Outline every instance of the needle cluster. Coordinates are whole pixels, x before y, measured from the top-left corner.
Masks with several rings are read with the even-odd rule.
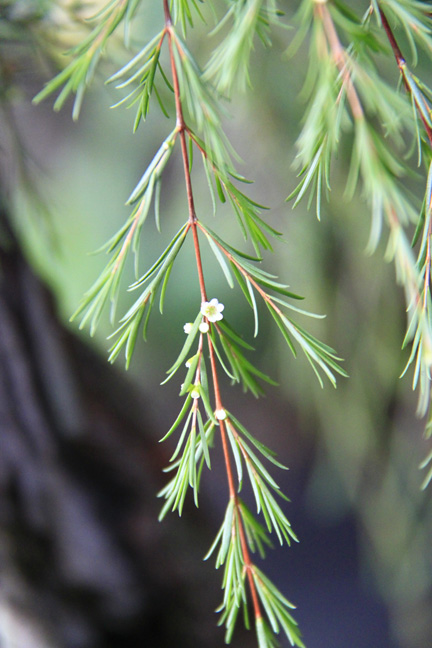
[[[374,253],[384,229],[388,230],[387,261],[394,261],[397,279],[404,289],[408,321],[403,347],[410,346],[411,350],[404,373],[413,365],[413,389],[418,389],[418,415],[423,416],[430,412],[432,353],[432,315],[430,298],[432,181],[432,122],[431,111],[432,89],[413,72],[420,48],[430,60],[432,50],[432,15],[427,4],[408,0],[374,0],[354,12],[345,2],[319,2],[315,0],[302,0],[296,19],[298,30],[290,46],[291,55],[306,39],[309,49],[309,69],[304,90],[308,105],[303,127],[297,142],[300,181],[289,197],[296,205],[308,195],[309,205],[315,199],[317,218],[321,216],[323,198],[331,193],[331,167],[346,141],[351,151],[346,179],[345,196],[349,201],[358,189],[370,207],[371,227],[367,252]],[[381,73],[382,57],[393,58],[400,75],[400,84],[393,86]],[[420,179],[424,186],[424,200],[419,203],[411,190],[412,182]],[[432,431],[430,413],[425,433],[430,436]],[[431,468],[424,481],[425,487],[432,478]],[[423,468],[432,460],[431,453],[424,462]],[[412,164],[413,152],[418,165]],[[405,46],[403,54],[399,41]]]

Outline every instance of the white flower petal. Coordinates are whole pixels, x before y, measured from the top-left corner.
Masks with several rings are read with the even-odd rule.
[[[218,420],[222,420],[226,419],[227,415],[226,410],[222,408],[221,409],[217,409],[215,412],[215,416]]]
[[[220,314],[224,309],[224,305],[220,303],[217,298],[213,298],[208,302],[203,302],[201,306],[201,314],[207,318],[209,322],[213,322],[220,321],[224,316]]]

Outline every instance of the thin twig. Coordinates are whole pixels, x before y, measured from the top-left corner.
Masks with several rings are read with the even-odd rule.
[[[168,36],[169,49],[176,109],[177,125],[180,137],[189,213],[189,224],[193,234],[193,240],[202,301],[207,301],[206,292],[197,228],[199,224],[196,214],[194,203],[190,170],[187,148],[186,137],[187,128],[184,119],[178,78],[173,49],[173,33],[171,16],[167,0],[163,0],[165,19],[165,26]],[[228,446],[227,435],[224,421],[220,419],[219,424],[230,498],[234,502],[234,506],[237,513],[237,517],[243,560],[250,588],[255,618],[259,620],[262,615],[255,583],[253,577],[253,566],[248,547],[243,523],[240,511],[239,499],[236,491]],[[216,410],[224,410],[221,396],[214,349],[210,335],[207,335],[208,341]]]
[[[346,53],[340,42],[331,16],[327,6],[319,2],[315,7],[316,12],[322,21],[325,33],[336,65],[340,73],[346,88],[347,99],[348,99],[354,119],[362,119],[365,115],[359,98],[351,77],[348,65],[348,58]]]
[[[425,118],[417,97],[413,95],[411,88],[407,80],[406,71],[406,61],[398,44],[385,14],[382,8],[378,5],[380,17],[383,27],[392,49],[408,95],[412,97],[418,113],[422,122],[428,137],[430,145],[432,149],[432,130]],[[431,262],[432,264],[431,254],[432,218],[429,218],[427,234],[426,257],[424,267],[423,296],[423,311],[426,312],[427,304],[427,298],[430,287]],[[431,210],[431,204],[426,204],[426,210]]]
[[[378,5],[380,17],[383,27],[392,49],[407,92],[412,97],[412,92],[407,80],[406,73],[406,61],[398,45],[392,30],[385,14],[381,7]],[[414,102],[427,134],[431,148],[432,146],[432,130],[425,118],[419,105],[417,97],[413,97]]]

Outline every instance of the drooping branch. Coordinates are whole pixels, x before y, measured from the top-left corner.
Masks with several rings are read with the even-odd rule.
[[[403,80],[405,88],[408,94],[413,100],[428,137],[430,144],[432,148],[432,129],[425,118],[424,111],[428,112],[430,115],[430,107],[426,105],[424,97],[419,95],[413,96],[412,90],[407,78],[407,73],[406,62],[397,42],[389,23],[385,13],[382,8],[378,4],[380,18],[385,32],[390,44]]]
[[[165,26],[168,36],[170,58],[176,109],[177,125],[180,137],[189,213],[189,225],[192,230],[196,264],[198,273],[202,303],[207,301],[203,269],[197,229],[198,220],[196,214],[193,195],[191,176],[186,139],[186,127],[184,118],[178,77],[173,50],[173,29],[168,0],[163,0],[164,6]],[[235,487],[224,420],[219,420],[219,425],[230,498],[234,503],[237,518],[244,563],[252,598],[255,619],[259,620],[262,616],[258,595],[253,577],[253,567],[246,539],[237,492]],[[222,401],[214,349],[210,335],[207,335],[208,342],[216,411],[224,410]]]

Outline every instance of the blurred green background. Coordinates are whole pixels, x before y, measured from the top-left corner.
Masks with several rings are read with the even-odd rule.
[[[287,510],[300,541],[299,547],[275,552],[269,562],[289,597],[300,605],[297,615],[310,648],[365,647],[428,648],[432,634],[431,559],[432,515],[430,491],[421,491],[422,475],[418,467],[430,447],[423,437],[424,422],[415,419],[416,396],[411,389],[411,371],[400,381],[409,350],[400,351],[406,324],[403,295],[396,285],[393,266],[385,262],[386,231],[374,256],[364,254],[371,222],[366,204],[358,194],[350,204],[344,200],[343,191],[350,141],[348,134],[344,145],[346,149],[334,163],[330,201],[323,204],[321,223],[303,201],[295,210],[284,200],[296,185],[295,144],[306,108],[299,94],[306,74],[307,50],[304,46],[292,60],[283,55],[293,33],[282,30],[275,33],[273,48],[265,49],[257,42],[251,63],[252,88],[226,105],[225,129],[241,159],[239,172],[255,183],[249,188],[253,198],[271,208],[264,215],[272,226],[283,232],[285,241],[264,257],[263,265],[306,299],[301,305],[312,312],[326,314],[325,320],[298,318],[305,327],[339,352],[350,379],[339,379],[337,391],[328,385],[322,390],[304,357],[293,358],[263,310],[254,361],[279,382],[279,388],[269,388],[267,398],[256,402],[236,388],[227,391],[227,399],[260,439],[272,447],[292,470],[278,478],[292,501]],[[43,83],[42,77],[30,80],[15,101],[15,114],[23,142],[40,166],[36,186],[49,215],[45,218],[34,213],[34,203],[18,184],[13,193],[17,223],[32,263],[54,290],[61,318],[78,333],[77,324],[69,325],[69,317],[106,262],[104,254],[92,255],[120,226],[130,213],[123,204],[173,124],[173,114],[167,121],[154,101],[148,122],[132,133],[134,111],[109,107],[119,99],[114,88],[102,86],[111,65],[105,61],[86,97],[79,122],[72,124],[69,107],[59,114],[53,113],[49,101],[38,107],[31,106],[31,97]],[[199,289],[191,245],[185,245],[169,283],[164,317],[155,311],[149,326],[148,342],[138,344],[129,374],[151,398],[161,437],[179,410],[178,384],[160,385],[182,342],[184,322],[193,320],[199,306]],[[141,269],[148,267],[188,216],[178,151],[162,180],[161,233],[157,231],[150,214],[142,237]],[[204,269],[210,297],[217,296],[225,305],[229,321],[252,342],[254,324],[246,301],[230,288],[205,246]],[[214,218],[205,176],[197,163],[192,174],[198,216],[234,246],[245,249],[241,234],[228,209],[220,208]],[[134,37],[142,39],[160,29],[161,11],[153,2],[143,3]],[[200,23],[190,37],[190,48],[203,64],[214,43]],[[106,338],[112,331],[107,313],[91,343],[105,356],[109,343]],[[206,487],[209,494],[224,501],[224,477],[212,474]],[[325,571],[320,589],[307,578],[327,560],[330,571]],[[362,596],[350,599],[343,576],[349,574]],[[121,315],[135,297],[124,289],[118,306]],[[302,573],[298,562],[309,559],[301,547],[306,534],[305,546],[311,553],[310,570]],[[282,3],[289,23],[297,3]],[[355,567],[344,565],[344,551],[354,558]],[[344,599],[353,602],[348,613],[344,607]],[[420,69],[430,80],[430,67]],[[352,620],[341,630],[342,618]],[[367,625],[377,623],[377,634]],[[388,72],[396,80],[395,69]]]

